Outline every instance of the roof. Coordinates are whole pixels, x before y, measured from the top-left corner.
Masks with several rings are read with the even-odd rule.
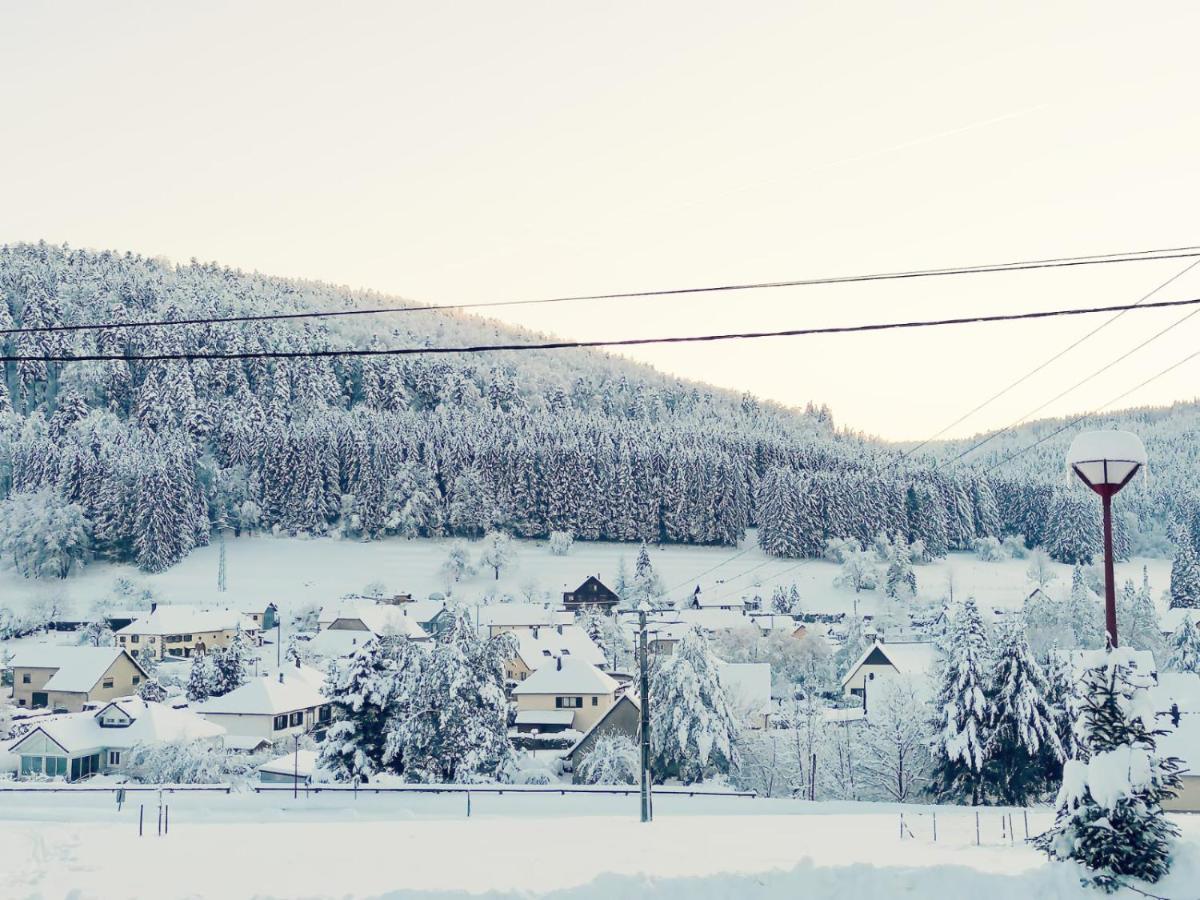
[[[478,625],[491,627],[544,626],[573,623],[574,618],[571,613],[553,609],[539,604],[525,603],[495,603],[480,607],[478,611]]]
[[[159,605],[155,610],[143,614],[133,622],[117,630],[114,634],[165,635],[202,632],[214,632],[240,629],[246,632],[257,632],[262,628],[240,612],[227,609],[203,609],[195,606],[175,605]]]
[[[753,621],[738,610],[728,610],[709,608],[693,609],[687,608],[679,611],[677,615],[679,621],[697,626],[707,631],[727,630],[750,627]]]
[[[39,725],[10,745],[14,752],[22,742],[40,731],[69,753],[102,748],[128,748],[141,743],[159,743],[220,737],[225,729],[186,710],[178,710],[163,704],[145,702],[137,698],[127,698],[107,704],[99,710],[51,717],[41,721]],[[114,708],[132,721],[130,725],[118,727],[101,726],[101,718]]]
[[[301,778],[311,776],[316,766],[318,755],[315,751],[302,749],[277,758],[261,765],[257,768],[258,772],[263,773],[290,776],[298,774]]]
[[[1180,716],[1178,727],[1171,728],[1160,719],[1159,726],[1165,728],[1168,733],[1156,738],[1156,748],[1161,755],[1174,756],[1182,758],[1189,775],[1200,775],[1200,714],[1185,714]]]
[[[533,631],[523,630],[516,635],[518,639],[518,655],[529,669],[535,671],[554,659],[571,657],[581,659],[598,666],[606,664],[606,658],[602,650],[581,627],[572,623],[567,625],[538,627],[536,637]]]
[[[516,725],[555,725],[570,726],[574,719],[574,709],[555,710],[522,710],[517,712],[515,720]]]
[[[219,697],[212,697],[194,706],[195,711],[203,715],[217,714],[272,715],[301,710],[323,705],[329,702],[325,695],[300,678],[285,678],[282,682],[276,677],[264,677],[254,678],[229,693]]]
[[[616,702],[590,727],[562,757],[571,759],[587,738],[603,725],[610,717],[614,716],[624,703],[628,702],[640,713],[641,708],[640,700],[637,696],[626,693],[617,698]]]
[[[321,658],[328,658],[349,656],[365,644],[377,637],[371,632],[367,632],[351,630],[337,630],[323,629],[305,644],[305,652]]]
[[[354,611],[347,611],[331,620],[330,630],[338,630],[331,627],[340,619],[360,620],[375,635],[394,634],[408,637],[415,640],[425,640],[429,637],[422,628],[416,618],[408,614],[404,606],[378,604],[370,606],[366,606]]]
[[[721,663],[720,676],[728,700],[739,710],[756,715],[771,713],[771,668],[769,663]]]
[[[1166,712],[1176,705],[1181,713],[1200,713],[1200,675],[1193,673],[1166,672],[1159,675],[1157,684],[1152,690],[1157,710]]]
[[[843,687],[850,681],[860,667],[878,651],[883,657],[882,661],[871,664],[890,664],[899,674],[920,676],[929,673],[936,658],[936,646],[931,642],[901,642],[885,643],[877,641],[865,650],[855,663],[849,667],[841,682]]]
[[[297,679],[322,692],[325,688],[328,674],[323,670],[303,663],[298,667],[291,663],[285,662],[280,669],[272,668],[265,670],[264,674],[277,680],[279,671],[283,673],[286,680]]]
[[[561,665],[545,666],[537,670],[513,690],[513,695],[544,694],[607,694],[614,693],[618,685],[615,680],[586,661],[572,657],[566,657],[561,660]]]
[[[1101,649],[1097,650],[1076,650],[1071,652],[1072,669],[1079,674],[1083,669],[1101,667],[1111,662],[1129,665],[1133,674],[1157,680],[1157,667],[1152,652],[1147,650],[1137,650],[1123,645],[1110,651]]]
[[[271,740],[262,736],[226,734],[222,740],[223,746],[229,750],[245,752],[253,752],[271,746]]]
[[[104,674],[120,656],[127,655],[123,649],[115,647],[97,647],[40,645],[20,648],[15,654],[10,663],[12,667],[56,669],[55,673],[46,683],[44,690],[74,693],[86,693],[96,685]],[[137,666],[144,676],[144,670]]]

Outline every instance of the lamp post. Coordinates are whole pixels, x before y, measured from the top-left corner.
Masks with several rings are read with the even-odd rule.
[[[650,748],[649,681],[647,651],[647,613],[650,607],[644,600],[638,608],[639,639],[640,699],[641,789],[641,820],[644,824],[652,820],[651,777],[650,772]]]
[[[1112,430],[1081,433],[1074,438],[1068,452],[1067,462],[1076,475],[1090,488],[1101,497],[1103,509],[1103,523],[1105,570],[1106,630],[1109,647],[1118,646],[1112,538],[1112,522],[1111,515],[1112,499],[1124,486],[1128,484],[1148,459],[1141,438],[1130,432]]]

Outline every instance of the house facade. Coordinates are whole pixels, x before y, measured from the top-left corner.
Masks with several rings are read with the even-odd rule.
[[[591,664],[579,659],[558,657],[553,666],[543,666],[514,688],[513,695],[517,701],[517,714],[550,711],[571,713],[570,730],[586,732],[602,718],[615,703],[618,682]]]
[[[929,642],[902,642],[886,643],[876,642],[872,647],[868,648],[848,670],[842,681],[842,691],[847,696],[861,699],[865,708],[869,708],[871,691],[888,679],[900,675],[918,679],[927,678],[933,665],[936,653],[934,645]]]
[[[637,697],[626,694],[619,697],[608,710],[576,743],[563,757],[573,772],[578,772],[579,764],[591,751],[597,741],[602,735],[612,733],[624,735],[635,742],[639,739],[641,710]],[[573,780],[578,781],[577,775]]]
[[[19,708],[60,710],[67,712],[80,712],[85,704],[101,702],[137,693],[142,683],[149,677],[139,664],[124,650],[114,647],[48,646],[23,647],[11,659],[14,701]]]
[[[147,650],[158,660],[169,657],[186,658],[230,645],[240,631],[246,640],[256,644],[261,642],[261,628],[243,614],[232,610],[208,610],[187,606],[171,606],[154,604],[148,613],[113,633],[117,646],[131,653]]]
[[[289,676],[281,671],[278,676],[254,678],[227,694],[205,700],[195,706],[195,712],[208,721],[221,727],[231,736],[264,739],[273,742],[320,730],[332,723],[332,707],[327,697],[307,679]]]
[[[572,591],[563,593],[563,604],[565,609],[573,613],[583,609],[590,608],[608,614],[616,607],[620,600],[617,594],[605,585],[595,576],[589,576],[579,587]]]

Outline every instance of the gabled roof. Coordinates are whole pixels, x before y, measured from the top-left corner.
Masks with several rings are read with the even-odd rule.
[[[178,605],[159,605],[156,609],[141,616],[114,633],[118,635],[136,634],[141,635],[168,635],[203,632],[215,632],[240,629],[245,632],[258,632],[262,629],[250,619],[238,611],[223,609],[203,609],[194,606]]]
[[[850,666],[846,674],[841,681],[842,688],[848,683],[860,667],[865,664],[878,665],[891,665],[901,675],[923,676],[930,671],[936,657],[936,646],[931,642],[901,642],[887,643],[877,642],[865,650],[856,662]]]
[[[283,683],[276,677],[264,677],[254,678],[229,693],[219,697],[212,697],[194,706],[195,711],[203,715],[214,714],[273,715],[302,710],[323,705],[329,702],[325,695],[300,678],[289,678],[285,676]]]
[[[555,610],[542,605],[529,603],[494,603],[479,608],[478,625],[491,627],[544,626],[573,623],[574,618],[571,613]]]
[[[112,703],[95,712],[83,712],[52,717],[42,721],[37,727],[10,744],[10,752],[18,752],[19,745],[39,731],[69,754],[101,748],[129,748],[141,743],[159,743],[220,737],[225,729],[186,710],[178,710],[164,704],[148,703],[137,698],[126,698]],[[101,722],[104,712],[114,706],[132,721],[128,726],[106,727]]]
[[[407,614],[404,606],[378,604],[364,607],[352,612],[346,612],[332,620],[330,630],[339,630],[332,627],[339,619],[358,620],[371,632],[377,635],[394,634],[408,637],[414,640],[425,640],[429,637],[421,627],[417,619]]]
[[[639,697],[629,694],[622,694],[604,714],[576,742],[563,756],[571,760],[585,740],[605,723],[610,717],[614,716],[624,703],[629,703],[640,713],[641,707]]]
[[[614,693],[618,686],[618,682],[586,661],[568,657],[561,660],[561,669],[558,664],[544,666],[537,670],[513,690],[513,695],[546,694],[607,694]]]
[[[119,657],[128,655],[123,649],[115,647],[98,647],[41,645],[20,648],[11,660],[11,667],[49,669],[57,670],[46,683],[44,690],[74,693],[86,693],[96,686],[102,677]],[[142,667],[129,657],[131,661],[142,675],[148,677]]]
[[[258,772],[263,773],[287,776],[293,776],[298,774],[302,778],[311,776],[317,764],[318,752],[304,749],[292,752],[263,764],[256,768]]]
[[[376,637],[372,632],[351,630],[333,630],[326,628],[317,633],[313,638],[304,645],[306,653],[325,659],[348,656]]]
[[[532,631],[523,630],[517,633],[519,657],[531,671],[535,671],[558,658],[578,658],[595,665],[605,665],[606,659],[603,652],[580,626],[573,624],[539,627],[536,638]]]

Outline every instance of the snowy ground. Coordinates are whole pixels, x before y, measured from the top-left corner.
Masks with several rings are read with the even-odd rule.
[[[314,796],[293,801],[289,795],[170,795],[170,834],[157,837],[155,795],[136,795],[120,814],[107,794],[0,795],[0,896],[17,898],[374,897],[425,897],[447,892],[527,897],[852,898],[887,897],[1055,898],[1100,896],[1080,888],[1074,867],[1050,863],[1022,842],[1024,824],[1020,811],[1015,812],[1016,842],[1002,832],[1002,811],[985,808],[981,818],[981,846],[975,846],[975,814],[966,808],[937,808],[938,841],[932,841],[931,807],[903,807],[912,834],[900,839],[900,807],[733,798],[657,797],[655,822],[644,827],[637,820],[637,797],[476,796],[468,820],[463,796]],[[1200,857],[1200,823],[1181,816],[1186,836],[1178,871],[1155,891],[1173,899],[1194,896]],[[147,837],[137,836],[138,803],[147,803]],[[1031,831],[1046,826],[1050,815],[1045,810],[1030,814]]]
[[[228,592],[219,596],[216,591],[218,549],[215,545],[200,549],[166,572],[149,576],[130,566],[99,563],[86,567],[79,575],[57,582],[32,582],[7,569],[0,572],[0,604],[19,609],[51,592],[82,612],[108,593],[116,577],[127,577],[151,587],[162,602],[207,603],[261,608],[270,600],[285,610],[313,603],[323,604],[378,581],[390,592],[409,592],[419,599],[447,588],[439,572],[449,541],[395,539],[373,542],[257,536],[227,541]],[[738,549],[668,545],[650,549],[653,565],[673,597],[683,598],[699,584],[709,598],[759,594],[768,599],[775,584],[799,586],[802,608],[812,611],[851,610],[856,599],[853,592],[833,587],[838,566],[818,560],[796,561],[765,556],[751,533]],[[544,542],[519,542],[516,566],[495,581],[490,572],[480,572],[454,588],[456,595],[474,603],[490,592],[523,598],[528,591],[547,592],[556,599],[593,573],[612,586],[621,560],[632,573],[638,545],[576,542],[567,556],[552,556]],[[951,581],[956,598],[973,594],[982,605],[1018,606],[1028,592],[1025,561],[982,562],[970,554],[959,554],[916,569],[920,596],[937,599],[946,594]],[[1140,583],[1142,566],[1147,564],[1156,594],[1169,585],[1169,560],[1137,559],[1117,566],[1118,582],[1131,577]],[[882,594],[871,592],[857,595],[860,611],[873,613]],[[1070,585],[1070,567],[1057,565],[1060,587]]]

